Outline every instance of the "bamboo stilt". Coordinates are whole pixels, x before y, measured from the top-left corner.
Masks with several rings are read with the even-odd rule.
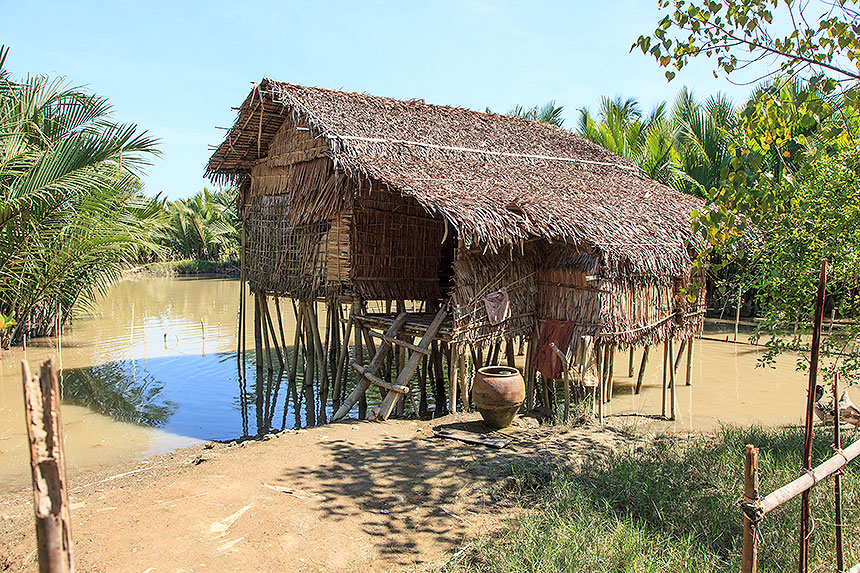
[[[607,402],[611,402],[614,389],[614,368],[615,346],[613,345],[609,347],[609,354],[606,378],[607,390]]]
[[[676,420],[677,405],[676,378],[675,368],[670,368],[669,379],[670,377],[670,420]],[[669,339],[669,355],[672,356],[674,345],[674,339]]]
[[[693,337],[690,337],[688,341],[687,348],[687,356],[686,365],[685,382],[686,386],[691,386],[692,382],[692,369],[693,361],[694,343],[695,341]]]
[[[312,328],[307,325],[304,329],[305,365],[305,375],[303,387],[305,398],[306,421],[307,425],[312,426],[316,425],[316,414],[314,394],[313,388],[315,379],[316,362],[315,358],[313,334]],[[311,302],[305,302],[306,321],[311,322],[312,318],[309,309]]]
[[[435,416],[441,415],[442,413],[447,412],[446,397],[446,390],[444,380],[443,353],[441,345],[438,341],[434,341],[432,346],[431,359],[434,375],[434,392]]]
[[[662,409],[661,416],[666,419],[667,411],[667,395],[668,373],[669,365],[668,367],[669,355],[669,340],[664,341],[663,364],[662,398]]]
[[[256,377],[259,384],[263,377],[264,362],[262,336],[261,313],[259,302],[259,293],[255,292],[254,295],[254,326],[255,348],[255,355]]]
[[[646,345],[644,348],[639,370],[635,391],[636,395],[640,393],[644,378],[645,371],[647,364],[650,349],[650,345]]]
[[[427,413],[428,405],[428,395],[427,388],[429,356],[424,356],[419,367],[419,383],[420,393],[418,409],[418,415],[422,416]]]
[[[470,402],[469,387],[467,377],[467,371],[465,359],[465,354],[459,354],[459,367],[460,389],[462,408],[463,412],[469,413],[470,409]]]
[[[449,390],[449,413],[457,413],[457,396],[458,376],[457,376],[455,363],[459,354],[456,344],[451,343],[448,350]]]
[[[605,386],[602,382],[603,378],[602,360],[601,362],[602,351],[600,343],[595,342],[594,347],[595,358],[598,372],[597,373],[597,378],[598,382],[597,386],[598,394],[598,412],[599,424],[603,426],[604,420],[604,394]]]
[[[506,362],[509,367],[516,367],[516,358],[514,344],[514,339],[509,339],[505,345],[506,358]]]
[[[257,300],[261,315],[261,320],[262,338],[266,356],[269,371],[273,373],[274,369],[271,348],[269,342],[267,320],[267,296],[261,292]]]
[[[285,368],[286,362],[277,341],[277,336],[271,315],[268,303],[264,307],[266,323],[267,323],[271,337],[271,342],[274,349],[281,369]]]
[[[345,367],[346,362],[349,352],[350,335],[354,328],[356,308],[354,303],[348,321],[346,331],[342,341],[341,349],[339,353],[333,389],[334,410],[337,411],[340,405],[342,388],[344,379]]]
[[[629,351],[628,377],[633,378],[635,374],[634,354],[635,354],[633,346]]]
[[[681,361],[684,356],[684,352],[687,346],[687,341],[686,339],[681,342],[681,344],[676,354],[674,362],[674,370],[676,377]]]

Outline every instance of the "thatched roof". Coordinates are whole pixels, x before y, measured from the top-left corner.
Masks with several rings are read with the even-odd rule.
[[[423,100],[403,101],[364,94],[293,85],[265,79],[254,88],[239,110],[238,119],[209,161],[206,174],[214,180],[232,181],[250,172],[251,167],[265,157],[269,143],[287,116],[325,140],[335,166],[351,177],[376,180],[392,191],[413,197],[431,212],[441,214],[464,237],[495,250],[535,237],[596,247],[603,253],[609,270],[620,269],[643,275],[679,276],[689,272],[690,214],[702,201],[648,179],[630,162],[562,128],[511,117],[459,108],[426,104]]]

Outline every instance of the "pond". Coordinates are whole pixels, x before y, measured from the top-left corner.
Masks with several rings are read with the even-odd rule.
[[[204,440],[227,440],[272,429],[301,426],[305,419],[294,403],[302,394],[287,396],[286,380],[267,378],[257,393],[253,363],[247,363],[247,381],[240,378],[236,349],[239,294],[238,280],[211,278],[171,278],[130,279],[116,284],[90,312],[82,313],[65,329],[60,346],[56,339],[31,340],[28,348],[4,351],[0,360],[0,489],[27,485],[29,474],[21,389],[20,360],[27,359],[33,369],[48,356],[56,356],[61,367],[64,392],[63,417],[69,473],[73,474],[175,449]],[[756,368],[760,348],[703,339],[695,342],[692,386],[684,386],[682,366],[678,389],[678,419],[674,422],[654,421],[661,411],[661,353],[653,349],[641,394],[633,394],[633,380],[627,376],[627,352],[620,353],[615,362],[615,395],[606,412],[621,423],[649,423],[667,430],[707,430],[721,423],[799,424],[805,403],[806,375],[794,371],[794,356],[781,357],[777,370]],[[292,309],[282,309],[287,342],[293,339]],[[250,316],[246,324],[249,349],[253,347],[253,326]],[[641,354],[635,354],[637,368]]]

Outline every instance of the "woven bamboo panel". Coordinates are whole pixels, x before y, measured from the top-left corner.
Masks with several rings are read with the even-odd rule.
[[[441,220],[432,217],[413,200],[381,189],[375,189],[355,199],[350,238],[350,282],[354,290],[366,300],[439,300],[442,296],[440,285],[440,266],[442,259],[442,242],[444,226]]]
[[[500,254],[483,254],[479,248],[461,252],[454,263],[455,285],[453,293],[454,313],[454,337],[457,342],[481,346],[521,335],[529,335],[534,330],[537,297],[536,264],[535,252],[527,251],[510,255]],[[511,318],[497,325],[492,325],[488,317],[483,297],[503,287],[507,289],[511,310]]]

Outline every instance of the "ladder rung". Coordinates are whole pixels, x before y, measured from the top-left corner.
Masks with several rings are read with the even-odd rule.
[[[376,385],[401,394],[405,394],[409,392],[409,388],[405,386],[389,383],[371,373],[366,368],[354,362],[351,365],[354,370],[359,374],[372,383]]]
[[[367,329],[371,336],[379,338],[391,344],[395,344],[416,352],[429,356],[431,354],[431,350],[405,341],[400,339],[394,338],[370,329]]]

